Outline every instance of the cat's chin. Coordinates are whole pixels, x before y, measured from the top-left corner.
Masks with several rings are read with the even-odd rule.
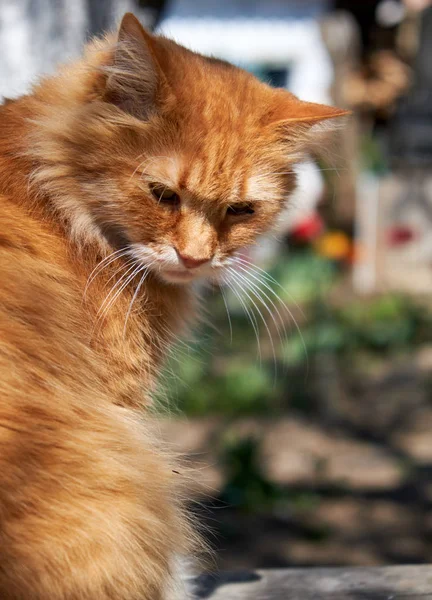
[[[192,282],[197,279],[197,275],[186,271],[165,270],[159,272],[159,275],[162,280],[167,283],[184,285]]]

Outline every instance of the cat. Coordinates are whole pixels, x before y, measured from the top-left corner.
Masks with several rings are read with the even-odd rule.
[[[173,340],[191,327],[199,312],[196,280],[219,280],[228,265],[235,265],[236,253],[272,227],[296,182],[291,168],[315,140],[317,124],[346,114],[340,109],[300,101],[285,90],[273,89],[246,72],[223,61],[202,56],[146,31],[130,12],[123,17],[118,33],[90,42],[82,58],[39,82],[29,94],[0,107],[0,599],[7,600],[164,600],[175,592],[178,560],[193,553],[196,540],[183,504],[188,484],[154,434],[148,411],[158,374]]]

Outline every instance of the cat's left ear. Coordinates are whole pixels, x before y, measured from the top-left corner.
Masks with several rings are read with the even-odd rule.
[[[111,63],[107,68],[108,75],[105,92],[104,99],[117,106],[124,111],[138,118],[146,120],[159,109],[164,99],[169,93],[169,88],[156,56],[156,41],[152,35],[146,31],[136,17],[130,13],[126,13],[121,22],[118,34],[118,38]]]
[[[276,100],[268,114],[268,121],[274,126],[294,126],[298,125],[304,128],[311,127],[322,122],[349,115],[350,111],[336,107],[310,102],[302,101],[289,92],[277,90],[277,95]]]
[[[272,101],[265,118],[267,128],[283,142],[294,160],[304,160],[310,153],[321,155],[328,152],[332,146],[330,137],[332,133],[338,126],[338,119],[349,115],[350,111],[343,109],[315,103],[302,101],[292,94],[284,90],[274,90]]]

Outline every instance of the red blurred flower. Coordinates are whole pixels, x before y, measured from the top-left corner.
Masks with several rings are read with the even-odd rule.
[[[413,241],[416,236],[415,231],[411,227],[403,225],[399,225],[392,228],[388,233],[388,241],[391,246],[397,246],[405,244]]]
[[[324,228],[324,224],[320,216],[316,212],[310,216],[302,221],[291,230],[291,235],[296,241],[307,242],[311,241],[318,237],[322,232]]]

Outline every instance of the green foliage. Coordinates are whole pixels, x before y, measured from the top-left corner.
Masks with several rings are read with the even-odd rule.
[[[406,297],[397,295],[387,295],[374,299],[368,303],[362,302],[356,302],[343,309],[340,314],[341,322],[353,336],[355,345],[371,350],[383,352],[390,352],[416,345],[422,338],[422,329],[430,327],[430,318],[413,301]]]
[[[364,169],[378,174],[382,174],[386,172],[388,168],[383,151],[379,144],[378,140],[369,134],[361,136],[360,145],[360,149],[361,159]]]
[[[271,365],[259,365],[252,353],[247,358],[237,357],[232,360],[218,361],[214,356],[204,363],[200,363],[192,358],[185,357],[175,367],[181,382],[175,387],[171,386],[170,395],[174,398],[179,409],[189,415],[200,416],[215,413],[236,416],[259,413],[265,410],[266,405],[276,394]]]
[[[225,441],[225,446],[222,453],[222,464],[225,469],[226,481],[220,498],[229,505],[238,507],[246,511],[260,510],[272,507],[277,500],[281,498],[282,493],[277,486],[267,479],[259,462],[259,441],[253,437],[248,437],[239,439],[231,434]]]
[[[271,272],[275,280],[279,283],[278,292],[282,300],[289,304],[297,303],[303,305],[314,301],[317,297],[321,297],[329,292],[337,279],[338,275],[338,271],[336,265],[332,262],[309,251],[302,251],[295,253],[283,255]]]
[[[232,336],[221,296],[215,293],[207,298],[211,320],[218,328],[204,327],[188,352],[182,351],[171,366],[177,377],[168,379],[168,396],[181,412],[196,416],[221,414],[233,417],[255,414],[278,414],[287,407],[314,407],[313,386],[314,357],[330,352],[338,358],[342,369],[345,360],[353,367],[367,356],[372,360],[409,351],[414,347],[432,340],[431,314],[422,306],[406,296],[390,294],[373,298],[343,302],[334,291],[342,275],[334,263],[306,250],[282,256],[271,273],[277,283],[268,279],[266,283],[297,316],[300,321],[298,328],[288,318],[286,325],[288,335],[281,339],[273,331],[273,348],[259,316],[256,321],[260,328],[260,342],[258,346],[253,328],[236,296],[226,292],[230,309]],[[263,314],[270,328],[275,324],[264,309]],[[250,300],[244,296],[244,302],[250,311],[254,308]],[[261,351],[261,360],[258,355],[258,347]]]
[[[287,340],[284,349],[284,355],[288,361],[301,360],[304,353],[300,350],[305,344],[309,356],[319,352],[331,352],[346,356],[355,361],[356,352],[377,353],[382,356],[403,352],[422,343],[432,340],[431,317],[423,308],[408,297],[392,294],[366,300],[356,301],[338,308],[327,305],[324,312],[322,305],[316,304],[310,307],[308,324],[304,327],[302,335],[298,334]]]
[[[321,501],[320,495],[312,491],[299,491],[291,493],[286,489],[272,482],[266,475],[260,460],[260,442],[258,438],[251,436],[241,438],[234,434],[232,430],[223,438],[223,449],[221,453],[221,462],[225,472],[225,483],[219,498],[227,506],[238,509],[245,513],[270,513],[295,515],[302,523],[302,536],[311,543],[320,543],[328,539],[331,533],[326,525],[312,522],[310,518],[318,508]]]
[[[210,294],[207,298],[209,321],[218,327],[204,326],[188,350],[181,346],[170,367],[176,376],[168,377],[167,394],[178,410],[191,416],[224,415],[228,423],[246,415],[277,416],[288,409],[316,414],[321,409],[318,367],[324,354],[332,354],[332,364],[338,365],[345,378],[375,366],[378,361],[396,354],[411,353],[416,346],[432,342],[432,321],[430,312],[417,302],[403,295],[389,294],[377,297],[345,300],[335,289],[343,275],[336,263],[304,250],[282,257],[271,271],[266,283],[299,319],[298,328],[287,319],[287,337],[280,339],[274,331],[272,348],[266,330],[258,316],[256,322],[260,324],[259,352],[254,330],[237,296],[225,291],[230,311],[232,337],[222,297],[218,294]],[[331,533],[310,518],[321,499],[315,492],[288,492],[272,483],[267,477],[260,463],[259,440],[253,437],[240,437],[235,433],[235,424],[221,440],[220,456],[226,476],[221,498],[227,505],[236,507],[245,512],[286,511],[303,521],[303,537],[319,544]],[[250,299],[244,296],[243,300],[248,310],[254,309]],[[263,310],[268,326],[273,327],[272,318]],[[317,474],[326,468],[325,464],[317,463]]]

